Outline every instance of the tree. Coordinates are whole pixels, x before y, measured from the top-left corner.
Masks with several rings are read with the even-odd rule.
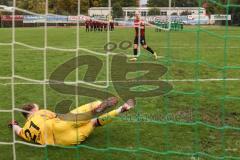
[[[148,13],[148,15],[152,16],[159,15],[160,15],[160,10],[157,8],[151,8]]]
[[[52,13],[56,14],[71,15],[77,15],[78,13],[78,1],[74,0],[63,0],[65,1],[59,0],[49,0],[49,11]],[[90,1],[88,0],[81,0],[80,3],[80,14],[86,14],[88,13],[88,9],[90,6]],[[96,0],[95,4],[99,3]]]
[[[232,24],[237,25],[239,25],[240,27],[240,8],[235,8],[233,9],[232,10]]]
[[[90,5],[88,0],[81,0],[80,3],[81,1],[80,8],[80,13],[82,14],[86,14],[87,16],[88,12],[89,6]]]
[[[4,5],[9,6],[8,0],[0,0],[0,5]]]
[[[150,7],[168,7],[169,5],[169,1],[167,0],[148,0],[147,6]]]
[[[48,0],[49,7],[49,11],[50,13],[68,15],[76,15],[78,12],[78,1],[76,0]],[[45,0],[17,0],[17,6],[24,9],[34,12],[39,13],[45,13]],[[80,9],[81,14],[87,14],[90,7],[98,7],[102,6],[106,7],[110,4],[108,4],[109,0],[81,0]],[[111,0],[111,6],[120,8],[120,6],[122,7],[137,6],[137,4],[136,0]],[[0,0],[0,4],[7,5],[11,5],[9,0]],[[120,11],[121,13],[121,10],[117,10]]]
[[[112,11],[113,9],[113,18],[118,18],[123,17],[123,12],[122,7],[120,3],[115,3],[113,6]]]
[[[199,6],[198,3],[200,1],[196,0],[172,0],[172,2],[171,6],[176,7],[197,7]],[[169,5],[169,0],[148,0],[148,4],[146,4],[150,7],[168,7]]]
[[[33,0],[23,0],[21,1],[16,1],[16,6],[19,6],[17,7],[22,8],[29,11],[37,13],[43,13],[41,14],[45,13],[45,0],[37,0],[39,1]]]
[[[78,10],[78,1],[72,0],[67,0],[61,1],[63,0],[57,0],[57,2],[55,6],[57,11],[59,12],[56,14],[62,14],[66,15],[70,14],[72,15],[76,15]]]
[[[102,2],[102,0],[85,0],[85,2],[88,2],[88,6],[91,7],[97,7],[101,6]]]
[[[91,0],[93,1],[92,5],[94,6],[92,7],[97,7],[101,6],[101,1],[99,0]]]
[[[239,25],[240,27],[240,8],[238,7],[230,7],[229,9],[229,13],[227,14],[231,14],[232,18],[231,24],[232,23],[234,25]],[[237,0],[232,0],[232,4],[239,4],[239,1]]]
[[[225,14],[225,9],[222,7],[216,4],[210,3],[204,3],[204,5],[203,5],[206,10],[206,11],[208,15],[215,14]]]
[[[173,0],[172,3],[172,7],[174,3],[174,6],[179,7],[198,7],[199,6],[198,3],[200,1],[196,0]]]
[[[121,0],[121,3],[122,7],[131,7],[138,6],[137,1],[135,0]]]
[[[137,0],[111,0],[111,4],[112,6],[117,3],[121,3],[119,4],[123,7],[138,6],[137,2],[135,1]],[[108,0],[101,0],[101,5],[102,7],[106,7],[110,4],[108,4]]]

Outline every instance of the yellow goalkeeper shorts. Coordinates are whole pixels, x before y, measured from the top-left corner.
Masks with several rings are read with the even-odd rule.
[[[89,122],[83,125],[81,123],[80,127],[76,122],[67,121],[63,121],[58,119],[56,119],[53,125],[53,132],[55,144],[60,145],[66,145],[66,146],[70,145],[74,145],[79,144],[87,138],[92,132],[94,128],[94,124],[91,122]]]
[[[55,144],[60,145],[72,145],[79,144],[83,141],[90,135],[94,128],[94,124],[91,121],[91,119],[84,121],[68,121],[60,120],[59,118],[55,118],[52,123],[53,132]],[[78,114],[81,113],[90,112],[103,102],[100,101],[97,101],[90,103],[79,107],[71,111],[70,113]]]

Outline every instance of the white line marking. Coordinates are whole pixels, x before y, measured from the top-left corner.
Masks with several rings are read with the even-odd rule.
[[[0,112],[12,112],[14,110],[0,110]]]
[[[13,145],[15,143],[9,142],[0,142],[1,145]]]
[[[47,81],[41,80],[37,80],[24,77],[16,75],[15,74],[14,78],[21,79],[22,80],[29,81],[37,83],[41,83],[43,84]]]
[[[11,80],[13,78],[11,77],[0,77],[0,80]]]
[[[8,45],[11,46],[13,44],[11,43],[0,43],[0,45],[5,45],[3,46],[7,45],[6,46]]]
[[[34,50],[44,50],[45,48],[38,47],[26,44],[27,43],[15,42],[15,44],[29,48],[33,49]]]
[[[219,78],[208,78],[204,79],[168,79],[150,80],[142,80],[118,81],[108,81],[110,83],[116,82],[118,83],[143,82],[158,82],[162,81],[171,82],[202,82],[219,81],[240,81],[240,78],[225,78],[227,79]],[[97,85],[95,84],[102,83],[107,83],[107,81],[100,81],[91,82],[77,81],[79,82],[73,81],[66,81],[62,82],[58,81],[51,81],[51,84],[55,83],[56,84],[62,84],[73,85],[82,84],[89,85],[94,87],[105,88],[105,86]],[[28,81],[30,82],[15,82],[14,85],[37,85],[50,84],[49,80],[43,81],[31,79],[19,76],[15,76],[15,78],[18,78],[22,80]],[[0,83],[0,85],[10,85],[13,83]]]
[[[22,141],[17,141],[16,139],[15,143],[24,144],[25,145],[37,147],[42,148],[46,147],[46,145],[42,145],[34,144]]]

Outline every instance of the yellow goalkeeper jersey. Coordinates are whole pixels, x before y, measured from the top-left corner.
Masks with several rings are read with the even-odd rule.
[[[19,134],[19,136],[26,140],[27,141],[36,143],[41,144],[54,144],[54,139],[52,131],[52,122],[51,122],[56,116],[56,114],[55,113],[48,110],[39,110],[32,115],[28,117],[24,126]]]

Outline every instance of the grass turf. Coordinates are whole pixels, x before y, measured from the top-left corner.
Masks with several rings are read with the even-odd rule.
[[[210,159],[225,156],[240,157],[239,142],[236,138],[240,135],[239,130],[230,127],[223,130],[221,127],[226,126],[238,127],[240,111],[238,104],[240,99],[239,91],[240,87],[239,82],[227,80],[223,81],[197,81],[199,79],[209,79],[240,78],[240,46],[239,28],[229,27],[227,32],[225,27],[203,27],[192,26],[180,32],[166,32],[156,33],[153,28],[147,28],[146,42],[160,55],[166,57],[154,61],[151,55],[142,50],[138,62],[153,62],[165,65],[169,70],[162,78],[169,80],[184,80],[182,81],[170,81],[174,88],[169,94],[162,96],[157,96],[149,98],[138,98],[136,109],[128,113],[127,117],[134,118],[138,115],[142,115],[137,121],[117,120],[111,124],[95,130],[91,136],[81,145],[69,148],[53,147],[49,146],[45,148],[30,147],[22,144],[16,144],[16,155],[18,160],[23,160],[31,159],[40,160],[44,159],[53,160],[57,159],[62,160],[79,159],[90,160],[111,159],[115,160],[134,159],[169,159],[174,160],[191,159],[192,155],[198,155],[201,160]],[[44,79],[44,63],[43,50],[26,47],[15,43],[15,75],[40,80]],[[34,102],[43,106],[43,84],[31,84],[27,81],[16,79],[16,83],[24,83],[15,85],[15,104],[17,108],[25,103]],[[65,49],[76,49],[76,28],[48,28],[47,46]],[[104,46],[107,42],[107,36],[106,32],[98,33],[86,33],[81,27],[79,35],[79,47],[105,54]],[[16,28],[16,41],[22,43],[40,48],[44,48],[44,28]],[[75,56],[76,52],[64,50],[60,51],[54,49],[46,48],[47,60],[47,78],[60,65]],[[0,45],[0,77],[6,77],[11,76],[11,45]],[[11,89],[10,80],[0,80],[0,109],[11,109]],[[63,99],[75,100],[75,96],[60,94],[47,86],[47,105],[50,110],[54,110],[54,106]],[[1,112],[0,135],[0,142],[12,142],[12,134],[6,125],[11,118],[11,114]],[[134,30],[129,28],[117,28],[116,31],[110,33],[110,40],[118,44],[124,40],[133,40]],[[12,145],[0,145],[0,160],[12,159]],[[11,43],[11,29],[0,29],[0,43]],[[97,78],[98,81],[106,81],[106,56],[95,55],[102,60],[104,64]],[[79,105],[95,100],[84,96],[79,96]],[[113,53],[132,54],[132,48],[125,50],[117,48]],[[79,80],[83,79],[87,67],[80,67],[79,72]],[[25,122],[19,112],[15,112],[16,118],[22,126]],[[92,53],[79,49],[79,55],[93,55]],[[75,81],[75,71],[66,78],[70,81]],[[107,90],[116,93],[111,82]],[[141,73],[134,73],[129,77],[137,77]],[[184,81],[186,80],[196,80],[196,81]],[[74,108],[76,103],[70,107]],[[143,120],[149,118],[148,122]]]

